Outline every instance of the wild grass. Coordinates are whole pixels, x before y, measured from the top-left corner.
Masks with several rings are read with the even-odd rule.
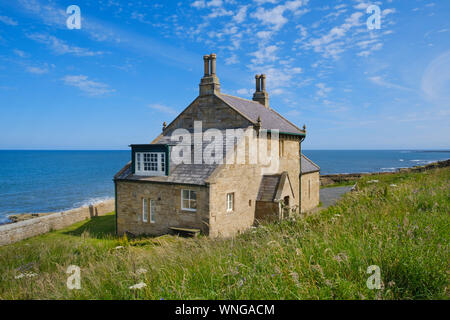
[[[380,180],[369,184],[369,178],[359,181],[360,191],[348,194],[334,206],[311,215],[277,223],[262,225],[232,239],[211,239],[204,237],[189,239],[168,236],[130,240],[113,236],[114,218],[113,214],[77,224],[65,229],[0,248],[0,299],[408,299],[449,299],[450,168],[417,173],[371,176],[370,180]],[[66,271],[69,264],[81,267],[81,290],[69,290],[66,285],[67,277]],[[369,265],[377,265],[381,269],[382,289],[369,289],[366,284],[369,275],[366,271]],[[143,281],[147,287],[130,291],[129,287]],[[37,276],[14,279],[23,272],[34,272]]]

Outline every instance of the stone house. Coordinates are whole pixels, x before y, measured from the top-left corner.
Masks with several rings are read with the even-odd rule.
[[[131,161],[114,176],[116,199],[116,230],[119,235],[125,233],[155,235],[165,234],[176,228],[199,231],[212,237],[223,236],[232,236],[247,229],[262,219],[281,219],[293,210],[305,212],[317,206],[319,202],[319,167],[301,153],[301,144],[306,136],[306,128],[301,129],[283,117],[269,106],[269,97],[265,87],[265,75],[256,75],[256,89],[252,101],[221,93],[219,80],[216,74],[216,54],[204,56],[204,75],[201,80],[199,96],[169,124],[164,123],[162,133],[149,144],[131,144]]]

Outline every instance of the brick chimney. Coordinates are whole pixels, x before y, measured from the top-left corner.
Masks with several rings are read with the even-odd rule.
[[[253,96],[253,101],[257,101],[263,105],[267,108],[269,108],[269,98],[268,94],[265,89],[265,81],[266,77],[264,73],[260,75],[256,75],[255,77],[256,81],[256,90]]]
[[[216,73],[216,54],[212,54],[203,56],[204,62],[204,75],[200,83],[200,91],[199,95],[201,96],[205,95],[220,94],[220,83],[218,78],[215,73]]]

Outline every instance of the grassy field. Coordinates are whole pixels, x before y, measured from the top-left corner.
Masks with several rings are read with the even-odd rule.
[[[0,248],[0,299],[408,299],[449,299],[450,181],[450,168],[415,173],[373,176],[359,180],[360,191],[346,195],[337,205],[306,217],[260,226],[232,239],[209,239],[205,237],[186,239],[169,236],[132,240],[113,238],[114,218],[113,214],[77,224],[65,229]],[[69,264],[81,267],[81,290],[68,290],[66,286],[67,276],[66,271]],[[382,289],[368,289],[366,282],[369,276],[366,272],[369,265],[378,265],[381,271]],[[129,287],[143,281],[147,287],[130,291]],[[367,183],[377,178],[378,183]]]

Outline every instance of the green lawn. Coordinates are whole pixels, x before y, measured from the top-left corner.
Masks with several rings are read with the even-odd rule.
[[[186,239],[169,236],[134,240],[116,239],[113,234],[115,220],[112,214],[77,224],[65,229],[0,248],[0,299],[407,299],[449,299],[450,169],[446,168],[417,173],[401,173],[393,175],[370,176],[359,181],[360,191],[346,195],[337,205],[307,217],[264,225],[232,239]],[[69,265],[81,266],[81,290],[68,290],[66,286],[67,277],[66,270]],[[383,286],[380,290],[366,288],[367,269],[372,264],[380,267]],[[135,292],[128,287],[143,281],[148,286]],[[25,271],[35,273],[35,277],[14,278]],[[369,184],[368,180],[380,180]]]

